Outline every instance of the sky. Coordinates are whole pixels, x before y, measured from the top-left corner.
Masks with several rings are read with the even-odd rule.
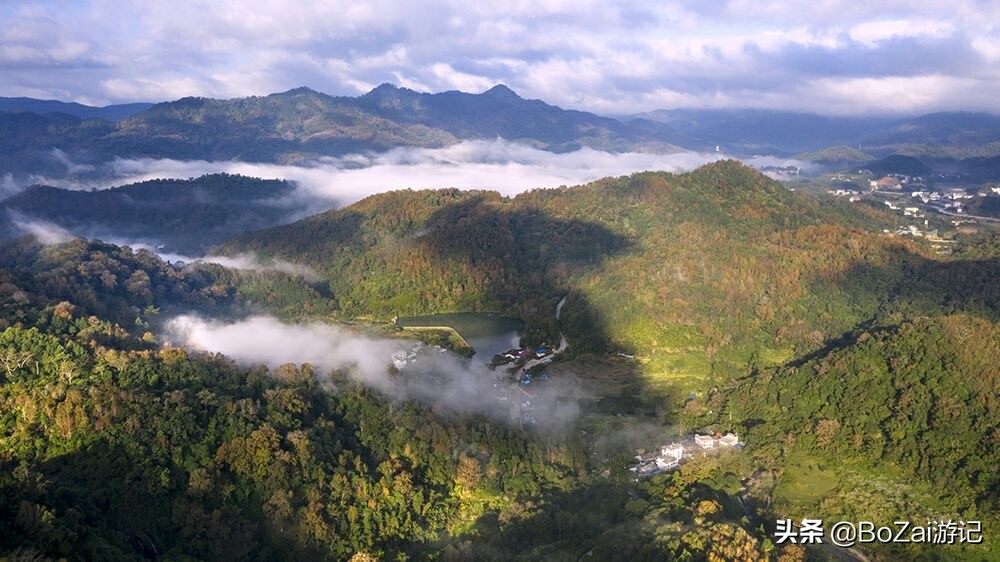
[[[1000,3],[996,1],[957,0],[924,2],[820,0],[800,1],[662,1],[516,0],[500,3],[457,1],[379,1],[173,0],[167,3],[138,0],[31,1],[7,0],[0,5],[0,95],[69,100],[96,105],[137,101],[165,101],[185,96],[230,97],[268,94],[304,85],[330,94],[357,95],[385,82],[422,91],[482,91],[503,82],[522,95],[566,107],[616,115],[672,108],[763,108],[835,114],[914,114],[945,110],[997,111],[994,93],[1000,89]]]

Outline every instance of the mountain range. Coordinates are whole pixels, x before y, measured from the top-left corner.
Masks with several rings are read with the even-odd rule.
[[[116,104],[99,107],[91,106],[73,102],[66,102],[54,100],[46,100],[24,97],[0,97],[0,112],[9,111],[25,111],[41,114],[60,113],[70,115],[82,119],[102,119],[112,121],[117,121],[140,112],[152,106],[152,103],[136,103]]]
[[[624,122],[584,112],[567,110],[536,100],[525,100],[504,86],[497,86],[479,95],[456,92],[426,94],[385,84],[360,97],[333,97],[304,87],[266,96],[223,100],[188,98],[157,104],[113,122],[64,113],[0,112],[0,169],[10,172],[28,171],[58,173],[63,165],[51,157],[52,148],[63,151],[73,162],[98,163],[117,157],[136,157],[273,162],[285,163],[367,151],[382,151],[401,146],[436,148],[447,146],[463,140],[503,138],[558,152],[587,147],[613,151],[641,150],[676,151],[679,144],[696,145],[696,140],[674,133],[667,125],[645,120]]]
[[[0,171],[15,174],[68,175],[66,160],[85,165],[99,164],[117,157],[255,161],[289,163],[360,152],[389,150],[398,147],[443,147],[465,140],[502,138],[558,153],[586,147],[614,152],[633,151],[658,152],[719,150],[739,157],[760,154],[797,156],[832,166],[900,153],[930,160],[958,161],[964,158],[997,156],[1000,151],[1000,117],[981,113],[938,113],[907,118],[825,116],[761,110],[664,110],[616,119],[523,98],[502,84],[476,95],[460,92],[424,93],[384,84],[358,97],[332,96],[303,87],[276,94],[229,99],[187,98],[156,104],[127,104],[101,108],[26,98],[0,98]],[[861,147],[857,154],[838,148],[837,156],[806,154],[832,147]],[[62,152],[54,158],[53,148]]]
[[[1000,116],[984,113],[946,112],[899,118],[879,117],[828,116],[769,110],[740,109],[736,110],[699,110],[679,109],[656,111],[639,115],[640,117],[665,123],[678,132],[721,145],[738,153],[778,154],[793,155],[836,146],[847,146],[881,156],[897,151],[917,155],[954,157],[996,155],[996,147],[987,146],[1000,140]]]

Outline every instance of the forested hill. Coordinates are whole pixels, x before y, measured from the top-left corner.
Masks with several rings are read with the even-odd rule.
[[[226,174],[213,174],[186,180],[153,180],[102,190],[75,190],[44,186],[35,186],[0,202],[0,209],[5,211],[8,235],[17,234],[17,224],[36,221],[54,224],[77,235],[163,246],[164,251],[199,256],[208,248],[237,233],[263,228],[285,222],[305,208],[304,202],[293,197],[294,186],[282,180],[266,180]]]
[[[227,253],[248,251],[305,262],[326,276],[344,316],[389,319],[397,315],[466,310],[495,310],[525,318],[531,338],[554,337],[552,311],[557,301],[568,293],[564,327],[580,349],[613,349],[635,354],[650,372],[685,377],[734,376],[756,365],[779,363],[818,349],[861,324],[916,312],[974,309],[996,314],[995,263],[944,260],[918,244],[881,233],[884,217],[874,211],[835,202],[823,203],[794,192],[736,162],[719,162],[686,174],[642,173],[571,188],[536,190],[507,200],[492,192],[404,191],[377,195],[350,206],[287,225],[236,237],[222,247]]]
[[[917,317],[895,326],[859,331],[847,342],[797,365],[762,371],[748,377],[711,404],[687,408],[700,423],[740,424],[756,464],[761,466],[752,494],[773,499],[776,511],[797,519],[820,511],[829,520],[866,518],[884,524],[904,516],[912,520],[982,520],[984,533],[995,534],[1000,527],[996,514],[1000,505],[1000,403],[996,390],[1000,380],[1000,324],[976,315],[958,314],[933,317]],[[995,543],[983,544],[962,553],[944,551],[942,559],[995,560],[1000,553]],[[891,560],[924,560],[929,554],[918,545],[892,545],[884,555]]]

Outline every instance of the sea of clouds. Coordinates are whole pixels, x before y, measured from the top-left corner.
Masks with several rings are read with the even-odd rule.
[[[687,151],[663,154],[634,152],[614,153],[587,148],[565,153],[554,153],[522,144],[498,139],[465,141],[443,148],[424,148],[402,147],[379,153],[354,154],[341,157],[324,157],[295,165],[233,161],[221,161],[117,158],[95,167],[75,164],[62,153],[53,156],[67,168],[65,178],[34,177],[19,183],[44,183],[61,187],[91,189],[161,178],[187,178],[222,172],[256,177],[285,179],[295,183],[301,196],[324,208],[347,205],[374,194],[392,190],[436,188],[489,189],[510,197],[527,190],[580,184],[610,176],[619,176],[647,170],[685,172],[708,163],[731,157],[724,153]],[[805,165],[798,161],[762,155],[748,162],[755,166]]]

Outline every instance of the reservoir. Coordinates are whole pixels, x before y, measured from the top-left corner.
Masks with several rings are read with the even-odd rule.
[[[519,341],[523,328],[523,321],[493,313],[445,313],[411,317],[401,317],[397,319],[397,325],[402,328],[415,328],[446,327],[454,329],[468,342],[475,352],[476,358],[487,363],[497,354],[519,346]]]

